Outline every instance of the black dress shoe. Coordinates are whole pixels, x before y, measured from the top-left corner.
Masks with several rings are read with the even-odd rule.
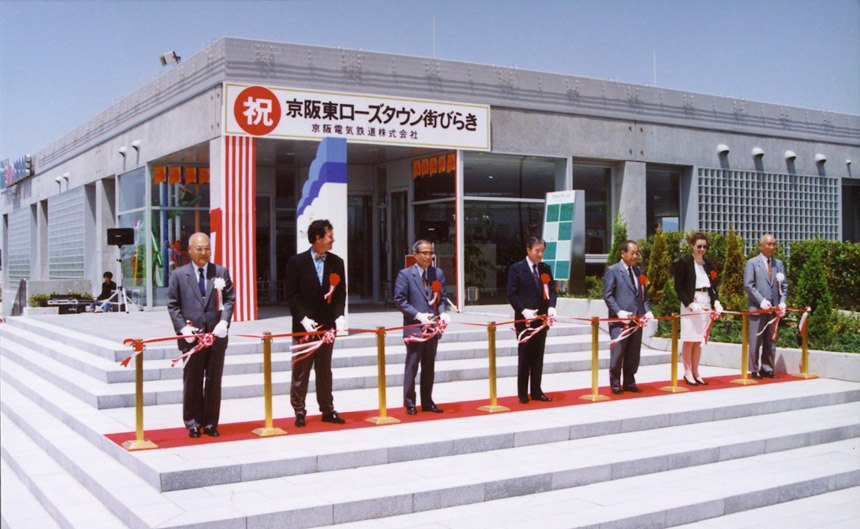
[[[528,404],[529,402],[529,398],[527,397],[519,397],[519,402],[522,404]]]
[[[698,385],[702,385],[705,386],[710,384],[702,379],[697,378],[695,379]]]
[[[531,399],[532,400],[536,401],[549,402],[553,400],[553,399],[543,394],[540,395],[535,397],[534,395]]]
[[[762,379],[762,375],[761,374],[757,372],[754,372],[750,374],[751,378],[758,380],[760,380]]]
[[[623,394],[623,390],[620,388],[612,388],[611,390],[613,394],[614,394],[618,395]]]
[[[430,406],[422,406],[422,411],[427,412],[439,413],[443,413],[444,410],[438,407],[434,404]]]
[[[322,418],[322,422],[325,422],[337,424],[345,424],[346,421],[338,415],[337,411],[333,411],[329,414],[323,414]]]
[[[689,381],[685,375],[683,378],[685,384],[689,386],[695,386],[699,385],[697,381]]]
[[[643,390],[634,385],[635,386],[628,386],[624,387],[624,390],[627,391],[635,393],[641,393],[644,391]]]
[[[778,379],[779,377],[773,373],[771,372],[765,372],[763,371],[759,373],[762,378],[767,378]]]
[[[211,426],[213,427],[205,427],[202,432],[211,437],[216,437],[220,436],[220,432],[218,431],[217,427]]]
[[[305,415],[304,414],[300,414],[295,416],[295,426],[298,427],[305,427],[306,425]]]
[[[192,438],[197,438],[201,437],[201,433],[200,428],[194,427],[189,429],[189,437]]]
[[[415,415],[417,414],[417,410],[416,407],[412,406],[408,406],[407,408],[406,406],[406,411],[407,415]]]

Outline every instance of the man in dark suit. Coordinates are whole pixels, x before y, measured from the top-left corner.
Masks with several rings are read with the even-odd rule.
[[[744,276],[744,284],[748,297],[748,311],[767,309],[777,306],[784,311],[786,307],[788,286],[783,262],[773,257],[777,245],[775,237],[771,234],[766,234],[761,237],[760,246],[761,253],[746,262]],[[775,317],[774,313],[749,315],[749,331],[750,345],[748,367],[751,376],[756,379],[766,378],[779,378],[774,373],[774,365],[776,345],[772,335],[773,328],[763,329]]]
[[[201,427],[207,435],[215,437],[219,435],[217,427],[220,413],[221,383],[229,324],[232,318],[235,301],[233,284],[228,270],[224,267],[210,263],[211,249],[209,237],[202,233],[194,233],[189,240],[189,252],[192,262],[177,269],[170,276],[167,296],[169,313],[176,332],[186,338],[177,341],[181,352],[187,352],[195,347],[198,333],[212,333],[215,337],[213,344],[200,350],[188,357],[184,367],[183,380],[183,418],[191,438],[201,437]]]
[[[636,266],[639,256],[638,244],[629,240],[621,244],[621,261],[607,268],[604,274],[603,297],[608,308],[609,318],[623,318],[638,317],[644,314],[649,319],[653,318],[647,296],[647,288],[640,279],[644,275],[640,267]],[[613,346],[610,351],[610,386],[613,394],[621,394],[624,390],[637,393],[643,391],[635,385],[635,375],[638,370],[642,335],[642,329],[638,328],[626,338]],[[609,327],[610,337],[614,340],[622,333],[627,322],[610,322]]]
[[[527,327],[540,328],[545,322],[538,316],[548,316],[555,319],[557,297],[556,286],[550,267],[542,261],[546,244],[542,239],[533,236],[528,238],[526,247],[527,257],[513,264],[509,271],[507,287],[508,300],[514,311],[516,332],[519,337]],[[518,393],[519,401],[524,404],[529,402],[529,381],[531,381],[531,399],[539,401],[552,401],[542,390],[541,385],[545,342],[548,329],[544,327],[527,341],[518,345]],[[519,320],[532,320],[527,323]]]
[[[437,317],[447,323],[451,322],[447,310],[446,284],[442,270],[431,265],[435,252],[432,244],[425,240],[418,240],[413,246],[414,265],[400,271],[397,277],[394,290],[394,298],[396,306],[403,314],[403,325],[408,326],[420,324],[429,324]],[[420,342],[407,341],[406,346],[407,351],[404,374],[404,406],[409,416],[417,413],[416,402],[415,379],[420,363],[421,369],[420,387],[422,410],[442,414],[442,409],[436,406],[432,398],[432,391],[434,380],[434,366],[439,336],[437,335],[427,340]],[[421,327],[403,329],[403,336],[406,341],[410,336],[421,334]]]
[[[343,259],[330,252],[334,242],[333,227],[328,220],[315,220],[309,226],[307,235],[312,248],[289,258],[286,270],[286,294],[292,318],[292,329],[294,333],[345,329],[346,280]],[[346,423],[335,410],[333,404],[331,363],[333,343],[324,343],[315,351],[299,359],[292,364],[291,404],[295,412],[295,425],[303,428],[306,424],[306,411],[305,402],[311,368],[315,373],[317,399],[323,421],[338,424]],[[310,335],[304,340],[295,336],[292,343],[297,344],[321,339],[322,335]]]

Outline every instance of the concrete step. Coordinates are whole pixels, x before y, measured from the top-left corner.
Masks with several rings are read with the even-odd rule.
[[[100,359],[87,364],[87,369],[71,370],[67,363],[54,357],[68,358],[61,347],[40,353],[15,340],[4,340],[0,352],[3,356],[11,359],[98,409],[135,406],[134,382],[105,382],[98,369],[102,367],[114,372],[125,371],[124,378],[130,378],[134,369],[104,365],[105,361]],[[222,378],[222,399],[244,398],[264,395],[260,359],[251,364],[231,356],[225,360],[225,371],[229,373]],[[165,362],[160,371],[171,371],[170,377],[149,379],[144,386],[144,404],[148,406],[182,402],[181,367],[169,368]],[[460,380],[479,380],[488,378],[488,362],[486,358],[469,358],[457,360],[436,361],[436,382],[441,383]],[[351,389],[374,388],[378,387],[378,374],[376,365],[333,368],[333,388],[337,391]],[[591,370],[591,355],[590,351],[548,353],[545,358],[544,374]],[[289,394],[291,371],[273,371],[273,394]],[[497,357],[497,377],[515,376],[518,359],[514,356]],[[640,365],[652,365],[666,362],[671,358],[667,352],[643,349]],[[395,364],[387,367],[386,384],[390,387],[402,386],[403,378],[402,367]],[[567,341],[576,338],[558,337],[553,339],[553,348],[568,349]],[[608,364],[609,351],[599,351],[600,366],[605,368]],[[287,353],[279,353],[273,360],[279,362],[282,367],[288,364]],[[312,378],[308,391],[314,391],[315,382]],[[158,367],[149,372],[151,377],[157,376]],[[244,373],[249,365],[254,373]]]
[[[58,524],[33,495],[27,487],[7,464],[4,458],[0,462],[0,474],[2,474],[2,481],[0,481],[0,526],[4,529],[28,529],[32,528],[49,529],[61,529]]]
[[[88,474],[78,473],[78,480],[74,476],[74,465],[63,468],[63,456],[56,460],[16,425],[6,417],[5,413],[0,413],[0,421],[2,425],[3,489],[3,515],[9,526],[23,529],[37,527],[41,528],[60,527],[67,529],[119,529],[129,527],[105,507],[100,499],[89,488],[81,485],[80,479],[90,479],[99,473],[93,472]],[[57,432],[47,425],[39,426],[41,435],[48,437]],[[7,498],[7,486],[11,495]],[[45,445],[51,444],[46,438]],[[98,464],[95,460],[89,464]]]
[[[51,337],[16,326],[9,326],[3,330],[3,340],[19,344],[37,353],[47,356],[58,362],[106,383],[134,382],[134,371],[121,366],[119,362],[131,354],[130,347],[119,351],[119,360],[114,361],[64,342],[62,337]],[[152,348],[147,348],[145,354],[144,380],[182,379],[182,370],[171,367],[171,360],[180,354],[175,347],[153,353]],[[449,342],[446,337],[440,342],[437,357],[439,361],[487,357],[487,341],[459,341]],[[368,366],[377,366],[377,347],[368,347],[345,347],[336,350],[332,362],[333,368]],[[225,360],[224,375],[263,373],[262,348],[252,353],[233,354],[232,341]],[[546,353],[590,351],[592,346],[590,334],[553,334],[547,339]],[[287,348],[273,346],[272,371],[289,371],[292,356],[287,342],[280,340],[275,345],[287,343]],[[386,365],[402,365],[405,361],[406,349],[402,342],[385,348]],[[497,340],[496,351],[497,357],[517,357],[517,345],[514,338]],[[600,334],[599,342],[603,347],[610,340],[607,334]]]
[[[341,529],[379,529],[395,527],[442,527],[452,529],[517,529],[525,527],[556,528],[659,528],[676,526],[700,520],[707,520],[770,506],[779,513],[786,502],[856,487],[860,481],[860,438],[847,440],[686,468],[575,487],[397,516],[380,516],[376,519],[340,525]],[[749,527],[798,527],[792,524],[756,524]],[[739,525],[705,525],[701,527],[743,527]]]

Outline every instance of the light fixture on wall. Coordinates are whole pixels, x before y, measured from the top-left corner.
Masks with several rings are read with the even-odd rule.
[[[118,153],[122,156],[125,157],[127,152],[127,147],[125,146],[123,146],[118,149]]]
[[[827,161],[827,157],[823,154],[821,153],[817,153],[814,158],[816,164],[822,164],[826,162]]]
[[[852,163],[853,162],[849,159],[847,159],[845,163],[846,163],[846,165],[850,166]]]
[[[177,64],[181,61],[181,57],[179,57],[174,51],[170,51],[165,53],[160,56],[160,61],[163,67],[169,64]]]
[[[132,148],[139,152],[141,143],[140,140],[136,140],[131,143]]]
[[[717,147],[717,153],[720,155],[728,155],[730,151],[729,147],[725,144],[719,144]]]
[[[791,150],[786,150],[784,154],[786,161],[793,162],[796,158],[797,156],[795,152]]]
[[[751,152],[752,156],[755,158],[762,158],[764,154],[764,150],[759,147],[754,147]]]

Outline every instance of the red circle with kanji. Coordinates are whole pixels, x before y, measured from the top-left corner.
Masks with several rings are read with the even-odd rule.
[[[279,101],[272,91],[262,86],[252,86],[241,91],[234,102],[234,116],[240,128],[248,134],[259,136],[267,135],[277,127],[281,116],[281,109]]]

